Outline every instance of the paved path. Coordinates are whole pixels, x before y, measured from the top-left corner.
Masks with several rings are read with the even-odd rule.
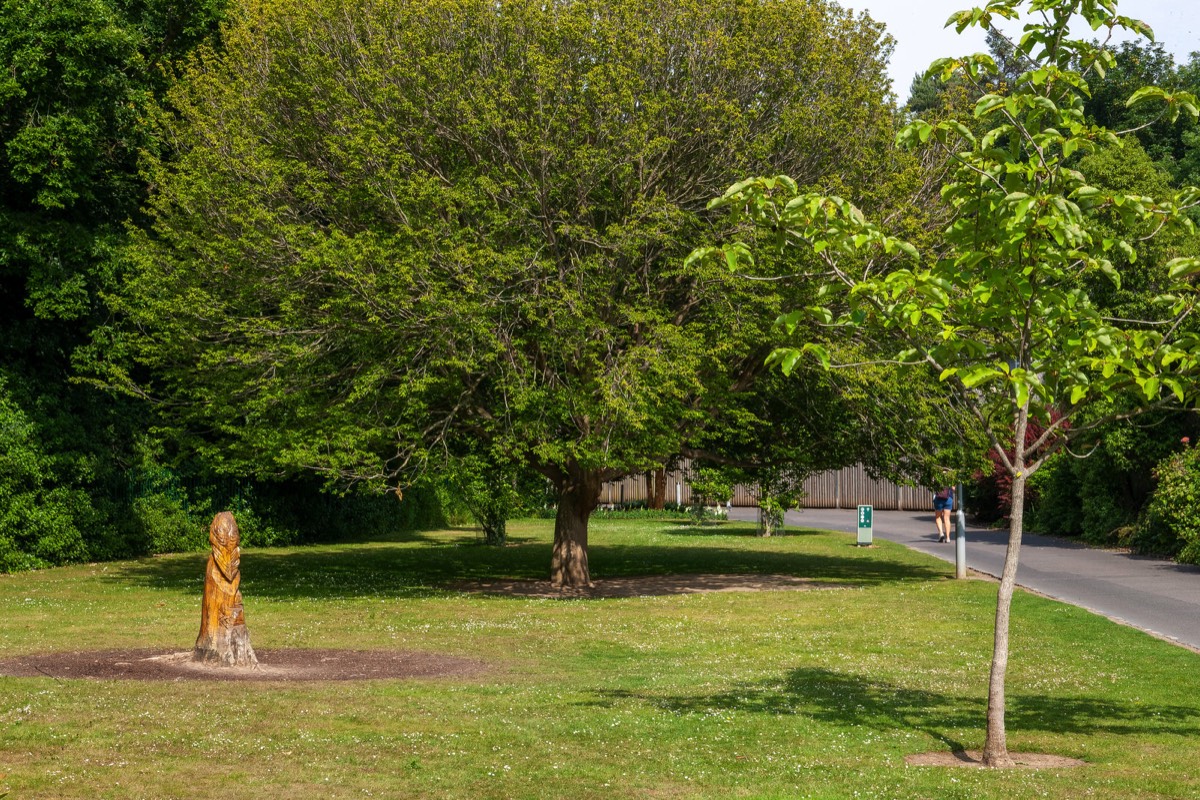
[[[1017,579],[1018,584],[1046,595],[1080,606],[1194,649],[1200,649],[1200,567],[1178,565],[1169,561],[1088,548],[1070,541],[1025,533]],[[954,562],[954,543],[938,543],[932,512],[874,511],[873,535]],[[967,526],[967,563],[971,569],[994,576],[1001,574],[1008,532]],[[787,514],[786,525],[853,532],[857,529],[857,511],[808,509]],[[755,520],[756,508],[733,508],[731,518]]]

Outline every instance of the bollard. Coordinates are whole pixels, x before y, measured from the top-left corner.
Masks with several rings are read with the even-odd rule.
[[[957,494],[959,506],[956,519],[955,555],[956,571],[956,579],[963,579],[967,577],[965,532],[966,532],[965,516],[963,505],[962,485],[960,482]]]

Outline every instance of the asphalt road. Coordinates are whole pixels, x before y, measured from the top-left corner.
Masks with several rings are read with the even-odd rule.
[[[1017,581],[1019,585],[1087,609],[1177,643],[1200,651],[1200,567],[1182,566],[1168,561],[1085,547],[1069,541],[1026,533],[1023,538]],[[873,515],[873,535],[954,562],[955,544],[938,542],[932,512],[875,511]],[[1008,532],[967,526],[967,565],[972,570],[998,577],[1002,570]],[[784,522],[789,526],[856,532],[858,526],[856,510],[807,509],[788,513]],[[758,512],[752,508],[733,508],[730,518],[753,520]]]

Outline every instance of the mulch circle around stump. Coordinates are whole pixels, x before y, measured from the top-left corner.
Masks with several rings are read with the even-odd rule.
[[[905,761],[909,766],[933,766],[983,768],[982,751],[970,750],[966,751],[937,751],[906,756]],[[1086,766],[1086,762],[1079,759],[1057,755],[1037,753],[1009,753],[1017,769],[1043,769],[1066,768]]]
[[[736,592],[782,590],[800,591],[856,588],[849,585],[825,583],[788,575],[772,574],[755,575],[741,574],[698,574],[694,575],[668,575],[597,579],[591,588],[556,588],[547,580],[495,580],[463,581],[452,584],[449,588],[457,591],[519,597],[557,599],[601,598],[623,598],[717,592]]]
[[[213,666],[194,662],[191,651],[165,652],[160,649],[132,649],[38,654],[0,660],[0,675],[11,677],[49,677],[61,680],[86,678],[111,680],[176,681],[329,681],[461,677],[479,674],[487,669],[482,662],[427,652],[329,649],[257,649],[259,666],[251,668]]]

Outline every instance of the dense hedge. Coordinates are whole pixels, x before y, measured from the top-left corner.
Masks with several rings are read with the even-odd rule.
[[[206,549],[208,525],[216,511],[233,510],[240,527],[243,546],[267,547],[362,537],[443,526],[446,521],[439,492],[425,485],[408,490],[401,501],[396,495],[360,491],[342,495],[328,493],[317,481],[240,481],[210,476],[185,476],[159,466],[126,472],[122,478],[84,488],[60,485],[53,460],[38,446],[35,429],[20,412],[0,395],[0,571],[8,572],[77,562]]]
[[[1030,480],[1027,511],[1028,528],[1039,533],[1078,538],[1095,545],[1128,547],[1136,552],[1197,561],[1197,548],[1187,549],[1196,540],[1192,531],[1200,531],[1200,508],[1195,505],[1200,478],[1194,450],[1181,451],[1183,438],[1197,439],[1197,419],[1191,413],[1174,413],[1144,420],[1139,424],[1124,422],[1107,427],[1094,449],[1081,458],[1062,452],[1045,464]],[[988,522],[999,521],[1008,515],[1006,484],[994,475],[980,475],[968,493],[968,506],[977,520]]]
[[[1030,480],[1035,494],[1031,521],[1036,530],[1055,535],[1077,536],[1092,544],[1128,546],[1143,552],[1173,553],[1179,549],[1141,540],[1135,524],[1155,490],[1154,472],[1158,463],[1180,449],[1179,438],[1193,432],[1194,420],[1187,414],[1174,414],[1144,421],[1152,424],[1123,423],[1114,425],[1105,431],[1096,448],[1084,459],[1061,453]]]
[[[1155,470],[1158,485],[1137,526],[1137,537],[1147,547],[1175,553],[1179,561],[1200,564],[1200,449],[1190,448],[1162,461]]]
[[[396,495],[360,491],[342,495],[329,493],[314,481],[295,480],[286,482],[241,481],[217,478],[182,478],[168,469],[130,474],[127,504],[132,513],[123,532],[135,552],[163,553],[207,549],[207,529],[215,512],[231,510],[237,519],[244,547],[269,547],[379,535],[404,530],[439,527],[446,523],[438,493],[428,487],[411,488],[400,500]]]
[[[94,503],[88,489],[95,471],[94,460],[82,447],[68,451],[48,445],[47,427],[56,427],[46,414],[39,415],[28,410],[29,401],[11,388],[13,383],[4,371],[0,371],[0,570],[10,571],[86,559],[91,551],[84,532],[93,528],[105,517],[104,509]]]

